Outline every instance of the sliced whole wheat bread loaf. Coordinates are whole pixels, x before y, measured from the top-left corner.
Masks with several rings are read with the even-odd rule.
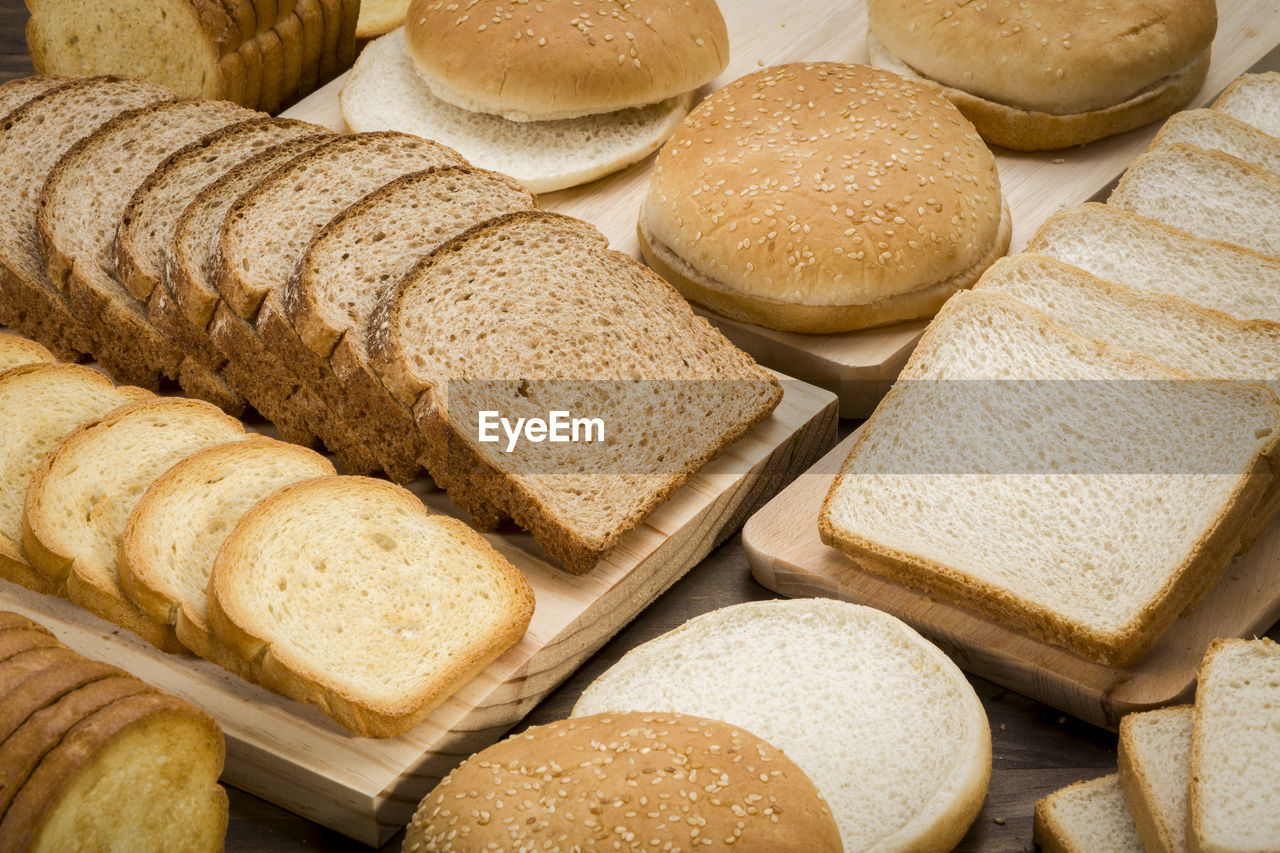
[[[22,368],[0,375],[0,577],[46,594],[56,593],[59,587],[32,567],[22,547],[22,510],[27,487],[45,454],[75,428],[101,417],[119,406],[149,398],[150,392],[128,386],[115,386],[101,372],[77,365],[60,364]]]
[[[1211,107],[1246,122],[1275,137],[1280,137],[1280,72],[1271,71],[1263,73],[1241,75],[1225,90]]]
[[[1118,758],[1120,784],[1144,848],[1149,853],[1186,853],[1187,798],[1193,711],[1192,706],[1185,705],[1126,715],[1121,721]]]
[[[703,464],[772,411],[782,393],[775,379],[699,317],[668,283],[632,259],[608,248],[606,239],[587,223],[540,211],[525,211],[494,218],[440,246],[383,295],[369,323],[369,359],[388,390],[406,405],[412,405],[423,436],[425,468],[464,510],[492,504],[529,530],[543,547],[573,573],[586,572]],[[543,445],[527,454],[510,454],[478,439],[478,412],[491,410],[508,417],[545,417],[555,409],[603,419],[604,435],[594,443]]]
[[[0,373],[21,366],[40,363],[46,364],[56,362],[56,358],[48,348],[39,343],[17,335],[0,333]]]
[[[174,464],[199,449],[245,438],[243,426],[209,403],[179,398],[159,398],[128,405],[72,432],[42,459],[27,489],[23,512],[23,543],[31,563],[51,582],[65,585],[68,597],[88,610],[135,633],[165,651],[182,651],[170,625],[152,619],[125,597],[118,576],[118,551],[128,516],[149,484]]]
[[[399,281],[415,262],[448,239],[493,216],[535,206],[534,197],[505,176],[461,166],[447,166],[402,176],[357,202],[330,221],[308,247],[284,290],[283,304],[294,334],[281,327],[279,314],[263,318],[262,339],[283,349],[320,402],[339,414],[337,424],[349,431],[351,442],[365,446],[392,480],[406,483],[419,472],[421,449],[411,410],[387,393],[369,366],[365,339],[367,323],[380,295]]]
[[[6,117],[2,124],[4,144],[0,148],[0,192],[6,200],[0,211],[0,323],[44,344],[62,359],[73,361],[85,354],[96,354],[108,368],[118,366],[101,350],[88,325],[74,316],[64,295],[48,280],[37,240],[38,200],[42,186],[59,159],[78,142],[123,111],[172,98],[172,92],[154,84],[116,78],[97,78],[76,81],[43,94]]]
[[[1218,151],[1251,163],[1275,175],[1280,176],[1280,138],[1268,134],[1249,124],[1220,111],[1208,109],[1177,112],[1167,120],[1151,144],[1150,150],[1177,143],[1184,143],[1205,149]]]
[[[1044,853],[1145,853],[1133,820],[1128,811],[1117,773],[1090,780],[1082,781],[1058,790],[1037,801],[1035,808],[1033,830],[1035,842]]]
[[[249,676],[288,696],[317,705],[340,724],[363,736],[388,737],[409,729],[522,637],[533,614],[533,593],[525,577],[469,526],[451,517],[429,513],[413,493],[385,481],[359,477],[323,477],[288,486],[259,502],[242,518],[218,552],[209,589],[209,622],[218,641],[250,668]],[[358,596],[359,608],[349,605]]]
[[[1275,299],[1275,282],[1280,279],[1280,260],[1231,244],[1204,239],[1149,218],[1108,205],[1089,203],[1055,212],[1043,224],[1026,247],[1028,251],[1049,255],[1107,280],[1145,291],[1173,295],[1229,314],[1243,321],[1262,319],[1280,323],[1280,302]]]
[[[260,499],[293,482],[336,474],[332,465],[322,455],[298,446],[263,437],[211,447],[181,460],[152,483],[132,511],[121,539],[119,570],[122,589],[137,606],[157,621],[172,625],[180,642],[193,652],[235,671],[234,659],[220,659],[208,625],[207,589],[217,551],[245,512]]]

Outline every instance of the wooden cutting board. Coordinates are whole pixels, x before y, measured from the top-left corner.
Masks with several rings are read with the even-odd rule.
[[[866,418],[902,368],[924,329],[924,321],[865,331],[830,335],[805,335],[775,331],[702,312],[736,344],[771,368],[836,392],[843,417]],[[795,61],[818,60],[866,63],[866,5],[845,0],[790,0],[781,6],[772,0],[725,0],[721,5],[730,37],[731,59],[726,71],[702,91],[704,95],[763,66]],[[1147,146],[1160,125],[1156,125],[1066,151],[1027,153],[996,149],[996,159],[1013,220],[1012,252],[1020,250],[1043,221],[1055,210],[1086,201],[1110,182]],[[585,219],[599,227],[615,248],[639,258],[635,222],[654,161],[652,156],[638,165],[584,186],[540,196],[542,207]],[[1280,42],[1280,12],[1274,0],[1218,0],[1219,23],[1208,80],[1190,107],[1204,106],[1231,81]],[[346,131],[337,101],[344,77],[327,85],[287,111],[285,115]]]
[[[622,542],[611,556],[586,575],[572,576],[557,568],[528,535],[513,528],[486,535],[488,540],[529,577],[537,599],[532,623],[522,641],[407,734],[391,739],[366,739],[352,735],[309,706],[269,693],[197,658],[167,655],[65,600],[43,596],[0,580],[0,609],[16,610],[50,627],[67,645],[92,658],[107,661],[210,712],[224,728],[228,752],[224,781],[370,845],[380,845],[407,823],[419,800],[458,762],[497,740],[607,640],[739,526],[756,509],[828,450],[836,439],[836,402],[832,393],[783,377],[784,397],[772,415],[703,468]],[[445,496],[424,479],[412,485],[427,505],[438,511],[459,514]]]
[[[1097,664],[976,613],[862,569],[852,558],[820,542],[817,521],[822,503],[857,434],[846,439],[751,518],[744,527],[742,539],[754,576],[763,586],[789,597],[827,596],[875,607],[903,619],[947,652],[962,669],[1095,724],[1114,729],[1124,714],[1192,700],[1197,669],[1209,643],[1216,637],[1254,637],[1267,631],[1280,617],[1280,517],[1275,520],[1254,546],[1231,565],[1222,580],[1194,610],[1181,616],[1139,663],[1124,669]]]

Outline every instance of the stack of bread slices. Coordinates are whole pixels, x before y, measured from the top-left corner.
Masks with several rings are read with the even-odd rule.
[[[183,96],[223,99],[272,113],[304,97],[348,68],[353,61],[360,0],[177,0],[131,4],[126,11],[118,3],[76,0],[31,0],[26,42],[38,73],[78,75],[127,74],[165,85]]]
[[[1233,557],[1248,548],[1280,508],[1280,305],[1274,294],[1280,275],[1280,210],[1279,138],[1280,75],[1245,75],[1210,109],[1177,115],[1123,177],[1107,204],[1086,204],[1051,215],[1021,254],[996,262],[973,290],[951,300],[927,331],[896,385],[861,433],[822,510],[822,538],[869,569],[939,594],[1098,662],[1126,667],[1141,657],[1170,624],[1215,585]]]
[[[1274,802],[1280,787],[1280,737],[1280,646],[1265,638],[1255,640],[1216,640],[1199,667],[1196,703],[1126,715],[1120,722],[1118,773],[1071,785],[1038,801],[1035,813],[1035,838],[1044,850],[1054,853],[1175,853],[1191,850],[1239,853],[1280,848],[1280,811]]]

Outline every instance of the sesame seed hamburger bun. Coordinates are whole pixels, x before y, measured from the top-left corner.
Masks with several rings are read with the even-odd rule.
[[[838,827],[812,780],[778,749],[743,730],[725,723],[679,714],[622,713],[582,717],[533,728],[477,753],[456,769],[422,800],[406,831],[403,849],[406,853],[490,850],[733,850],[742,853],[823,853],[842,850]]]
[[[930,316],[957,290],[971,286],[991,263],[1007,251],[1011,224],[993,157],[971,125],[934,85],[864,66],[835,63],[807,63],[770,67],[743,77],[712,95],[687,116],[659,154],[637,228],[645,260],[688,298],[730,318],[784,331],[826,333],[849,331]]]
[[[1217,22],[1215,0],[1093,0],[1087,4],[1050,0],[988,0],[978,4],[955,0],[868,0],[868,45],[872,65],[937,81],[989,143],[1019,150],[1061,149],[1132,129],[1164,117],[1186,104],[1204,83]]]

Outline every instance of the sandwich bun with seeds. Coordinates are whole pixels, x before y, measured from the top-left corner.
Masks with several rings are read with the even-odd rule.
[[[1006,252],[1012,232],[993,156],[970,124],[932,85],[868,67],[835,62],[780,65],[749,74],[710,96],[687,117],[659,154],[637,228],[646,262],[689,298],[727,317],[785,331],[816,333],[844,332],[930,316],[957,290],[971,286],[988,266]]]
[[[462,4],[448,0],[413,0],[403,27],[368,45],[340,95],[343,116],[352,131],[398,129],[454,146],[474,165],[509,174],[534,192],[546,192],[590,181],[643,159],[662,144],[693,104],[695,90],[711,81],[728,65],[729,47],[725,23],[715,0],[686,0],[677,4],[648,0],[620,4],[606,0],[550,0],[514,5],[501,0],[483,0]]]
[[[949,0],[868,0],[868,47],[872,65],[937,82],[989,143],[1018,150],[1046,150],[1070,147],[1136,128],[1167,116],[1185,105],[1198,91],[1206,78],[1217,21],[1215,0],[1093,0],[1087,4],[1047,0],[990,0],[981,4]]]

